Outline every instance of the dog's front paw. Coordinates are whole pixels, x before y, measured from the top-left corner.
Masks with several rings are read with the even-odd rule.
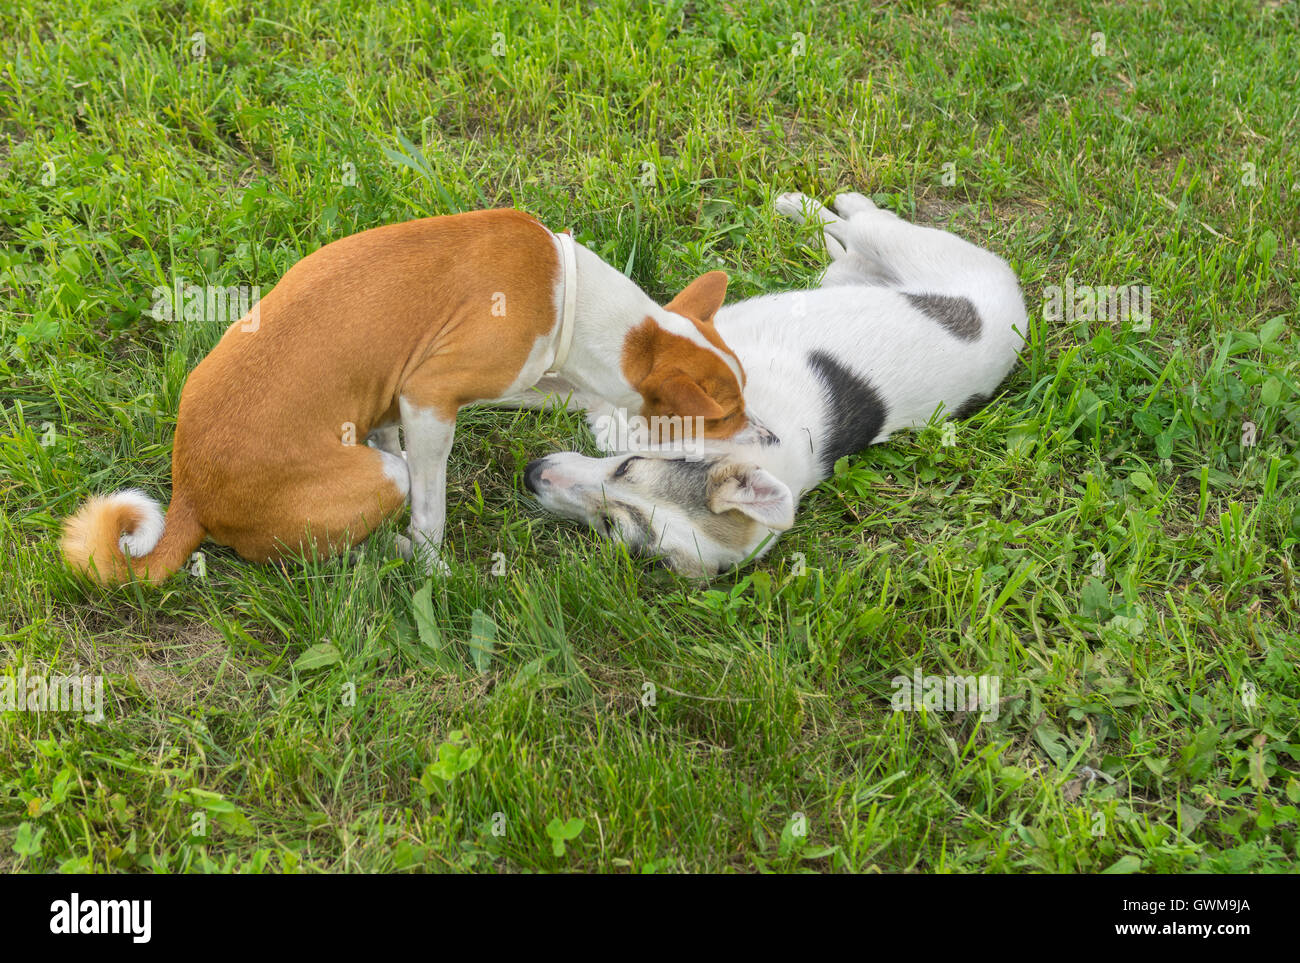
[[[423,567],[426,574],[444,576],[450,575],[450,568],[436,547],[426,542],[417,549],[415,543],[406,536],[398,535],[395,539],[395,543],[399,556],[406,561],[415,563]]]

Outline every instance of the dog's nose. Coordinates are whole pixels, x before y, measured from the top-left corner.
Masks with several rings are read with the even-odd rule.
[[[543,469],[544,458],[534,460],[527,465],[524,474],[524,483],[527,490],[533,494],[538,494],[538,489],[540,480],[540,476]]]

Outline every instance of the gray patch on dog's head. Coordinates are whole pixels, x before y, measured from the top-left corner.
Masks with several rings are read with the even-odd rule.
[[[647,493],[655,497],[656,501],[665,501],[686,510],[693,516],[708,511],[706,488],[709,472],[718,459],[706,460],[692,460],[683,457],[654,459],[653,467],[657,469],[645,484]]]
[[[979,338],[982,326],[979,314],[972,302],[967,298],[928,293],[918,294],[903,292],[912,306],[940,324],[954,336],[967,341],[973,341]]]
[[[674,571],[691,576],[711,576],[740,562],[769,538],[768,528],[759,521],[767,504],[749,499],[770,489],[773,479],[757,476],[760,467],[730,462],[730,456],[716,456],[707,460],[637,455],[593,459],[574,453],[557,453],[544,460],[551,463],[540,472],[534,493],[544,508],[564,517],[583,522],[639,555],[658,556]]]
[[[684,459],[656,459],[662,469],[652,480],[647,493],[657,503],[672,505],[683,511],[698,530],[723,547],[745,552],[752,541],[757,524],[739,511],[715,511],[711,503],[714,492],[728,479],[744,469],[721,458],[693,461]]]
[[[622,474],[605,487],[603,508],[597,515],[611,520],[612,525],[603,525],[608,535],[615,524],[624,543],[638,550],[661,553],[669,567],[684,574],[714,574],[713,568],[704,562],[700,555],[715,556],[716,549],[692,553],[691,545],[678,543],[680,538],[664,539],[665,529],[674,511],[685,517],[691,530],[728,552],[745,555],[759,535],[757,523],[737,510],[715,511],[711,504],[713,493],[741,469],[722,458],[695,460],[683,458],[637,458],[631,463],[624,463]],[[628,499],[635,498],[663,510],[659,519],[619,495],[622,488]]]

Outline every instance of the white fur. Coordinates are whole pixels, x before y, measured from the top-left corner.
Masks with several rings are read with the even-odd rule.
[[[154,550],[163,535],[165,524],[163,512],[159,503],[138,489],[126,489],[113,494],[110,499],[113,503],[130,505],[138,510],[144,516],[133,532],[121,535],[119,539],[119,548],[133,558],[141,558]]]
[[[747,371],[746,406],[782,440],[779,446],[744,448],[710,442],[710,449],[737,453],[771,471],[801,495],[825,477],[807,441],[823,437],[830,423],[820,383],[805,360],[810,352],[821,349],[870,383],[883,398],[888,416],[873,443],[881,443],[897,430],[924,426],[941,406],[951,413],[974,394],[991,396],[1014,365],[1028,325],[1016,276],[1002,259],[947,232],[911,225],[858,194],[840,194],[835,207],[854,211],[847,222],[803,195],[782,195],[777,210],[788,210],[793,202],[811,206],[830,234],[844,242],[817,289],[764,296],[722,308],[715,322],[719,332],[741,359]],[[909,303],[902,291],[969,298],[981,316],[981,332],[975,341],[963,341]],[[898,279],[894,287],[870,282],[884,267]]]
[[[401,492],[404,498],[409,500],[410,490],[410,474],[405,452],[394,454],[387,451],[381,450],[383,472],[395,485]]]
[[[572,385],[579,394],[603,399],[614,405],[639,410],[641,399],[635,388],[627,383],[621,371],[622,352],[629,331],[649,316],[663,310],[635,284],[584,246],[575,243],[578,284],[573,343],[565,363],[555,375]]]
[[[409,474],[409,496],[411,508],[410,539],[398,542],[402,553],[411,557],[423,555],[428,566],[445,574],[447,567],[439,552],[444,533],[446,514],[446,468],[454,437],[455,422],[442,419],[431,409],[418,407],[406,398],[400,397],[399,407],[407,448],[406,467]]]

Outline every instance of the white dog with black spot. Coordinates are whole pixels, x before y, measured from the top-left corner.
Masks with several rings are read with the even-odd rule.
[[[815,219],[831,261],[818,288],[757,297],[721,308],[715,325],[746,369],[745,407],[769,428],[780,443],[765,445],[699,440],[695,455],[654,448],[597,459],[568,451],[536,460],[526,468],[525,483],[546,510],[592,526],[685,574],[710,576],[762,556],[791,525],[801,496],[831,474],[837,459],[888,439],[895,430],[925,426],[938,412],[960,420],[987,404],[1016,361],[1029,328],[1017,277],[1003,259],[948,232],[909,224],[857,192],[838,195],[832,211],[800,193],[779,196],[776,211],[796,220]],[[593,424],[612,415],[607,405],[575,394],[568,397],[570,407],[586,407]],[[554,381],[538,387],[563,398],[570,386]]]

